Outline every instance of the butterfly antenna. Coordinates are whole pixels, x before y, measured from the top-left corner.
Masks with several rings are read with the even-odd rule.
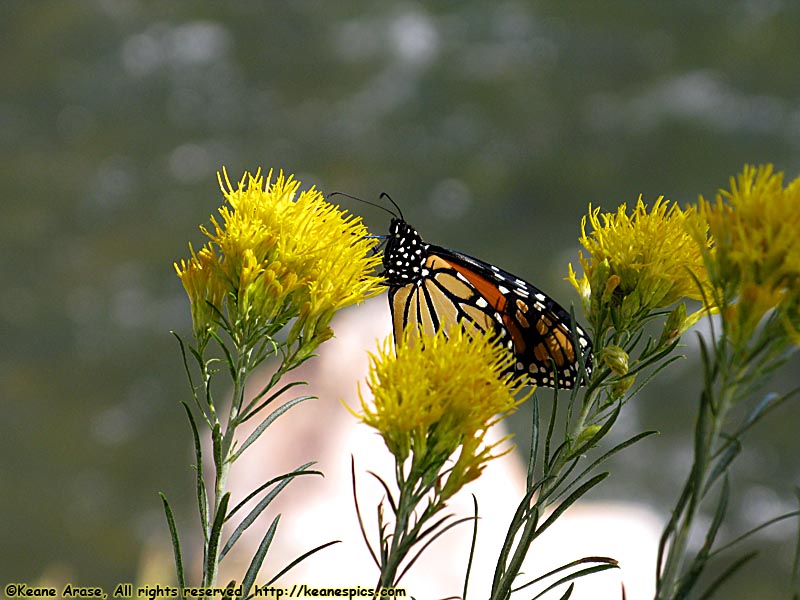
[[[327,195],[327,200],[334,196],[342,196],[383,210],[391,215],[396,218],[398,216],[386,207],[376,203],[359,198],[343,192],[334,191]],[[402,214],[400,216],[402,219]]]
[[[398,212],[401,219],[405,220],[401,210],[397,203],[393,200],[389,194],[385,192],[381,192],[380,197],[381,199],[385,198],[388,199],[391,204],[395,207]]]

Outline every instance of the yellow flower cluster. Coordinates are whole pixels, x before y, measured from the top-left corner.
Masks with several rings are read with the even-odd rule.
[[[728,332],[735,341],[743,341],[750,337],[764,316],[775,307],[779,309],[788,333],[798,340],[798,308],[800,304],[800,177],[783,187],[783,173],[774,173],[771,165],[757,167],[747,165],[736,179],[731,179],[729,191],[721,191],[713,203],[700,198],[698,210],[707,222],[713,246],[705,251],[706,266],[713,286],[714,301],[721,307]],[[695,236],[701,243],[706,238],[703,232],[695,232]]]
[[[409,328],[393,352],[391,338],[386,339],[376,355],[372,355],[367,384],[374,397],[374,403],[371,407],[359,392],[363,414],[358,415],[362,421],[378,430],[400,467],[411,455],[413,471],[427,473],[430,480],[438,476],[442,465],[460,448],[460,452],[440,493],[443,499],[450,497],[466,483],[477,478],[487,462],[498,455],[491,454],[496,444],[487,447],[483,439],[489,427],[511,413],[532,391],[523,398],[516,398],[523,386],[521,380],[505,374],[512,365],[513,357],[488,334],[468,333],[462,328],[453,328],[445,335],[441,330],[429,338]]]
[[[177,273],[181,280],[190,300],[192,319],[195,337],[199,339],[207,339],[208,332],[217,320],[223,305],[226,289],[219,277],[217,257],[210,245],[202,248],[196,254],[190,243],[190,250],[193,256],[188,260],[182,259],[174,264]]]
[[[720,192],[713,203],[701,197],[697,205],[684,210],[659,198],[649,211],[640,198],[632,214],[628,216],[624,203],[615,213],[600,214],[600,209],[590,207],[588,218],[592,231],[586,234],[587,216],[583,218],[581,242],[591,257],[579,256],[585,273],[579,278],[570,264],[568,279],[581,295],[585,310],[597,333],[611,328],[629,331],[642,324],[647,315],[687,298],[704,301],[704,309],[686,317],[685,307],[679,305],[665,325],[665,336],[669,338],[679,334],[704,314],[720,311],[728,334],[734,343],[743,342],[753,335],[765,315],[776,308],[785,332],[800,344],[800,177],[783,187],[783,173],[774,173],[771,165],[756,167],[747,165],[739,176],[731,179],[730,190]]]
[[[588,221],[593,231],[587,234],[587,217],[583,217],[580,241],[591,256],[586,258],[580,253],[584,274],[579,279],[570,263],[568,279],[582,296],[585,310],[597,329],[603,319],[599,315],[607,315],[618,331],[633,329],[654,310],[667,307],[684,298],[702,299],[702,295],[698,282],[705,288],[708,284],[701,250],[689,230],[705,231],[704,221],[694,208],[683,209],[660,197],[649,211],[640,197],[631,215],[627,214],[626,204],[620,205],[616,213],[600,213],[600,208],[589,207]]]
[[[325,201],[320,192],[312,188],[297,194],[301,182],[280,173],[273,183],[271,170],[265,180],[260,171],[253,175],[246,173],[234,188],[224,170],[219,183],[227,202],[219,210],[219,220],[212,216],[210,228],[200,227],[210,240],[201,250],[174,266],[191,300],[195,336],[204,337],[224,319],[232,330],[245,336],[260,332],[271,335],[286,325],[291,318],[298,317],[288,339],[316,339],[318,343],[331,336],[327,326],[336,310],[381,292],[382,279],[372,274],[381,259],[370,252],[378,241],[370,237],[360,219],[347,214]]]

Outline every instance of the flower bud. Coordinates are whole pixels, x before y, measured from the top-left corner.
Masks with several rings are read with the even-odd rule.
[[[579,449],[591,440],[597,433],[601,429],[601,425],[589,425],[580,432],[572,445],[573,451],[575,451]],[[588,448],[584,450],[588,450]]]
[[[687,321],[686,308],[685,304],[681,302],[673,309],[664,325],[659,342],[660,347],[664,345],[676,338],[685,330]]]
[[[620,346],[610,345],[602,350],[601,355],[601,362],[610,368],[615,375],[622,376],[628,374],[629,364],[629,356]]]
[[[631,388],[635,381],[635,375],[631,375],[620,379],[611,385],[609,392],[614,399],[620,398]]]

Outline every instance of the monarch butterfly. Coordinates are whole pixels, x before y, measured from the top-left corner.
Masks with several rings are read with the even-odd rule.
[[[577,350],[572,333],[572,322],[569,313],[551,298],[526,281],[495,266],[457,251],[424,242],[418,232],[401,217],[392,218],[383,257],[384,274],[387,279],[395,340],[400,339],[407,324],[418,324],[426,334],[433,334],[440,326],[447,328],[467,321],[482,331],[495,330],[501,343],[513,351],[515,358],[514,371],[517,376],[527,374],[536,385],[569,389],[580,383],[578,353],[584,354],[587,371],[591,369],[591,339],[576,322]],[[386,197],[400,210],[388,195],[381,194]]]

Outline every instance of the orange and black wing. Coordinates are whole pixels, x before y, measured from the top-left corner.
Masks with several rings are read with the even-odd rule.
[[[526,374],[538,385],[566,389],[574,387],[581,380],[578,354],[585,356],[586,369],[591,369],[591,340],[584,330],[576,324],[577,341],[573,338],[570,314],[552,299],[530,283],[490,264],[456,251],[424,243],[415,230],[402,220],[394,219],[384,256],[384,265],[389,287],[389,299],[396,340],[407,324],[415,324],[431,335],[440,327],[446,330],[454,326],[470,326],[482,331],[495,330],[502,342],[515,354],[515,374]]]

